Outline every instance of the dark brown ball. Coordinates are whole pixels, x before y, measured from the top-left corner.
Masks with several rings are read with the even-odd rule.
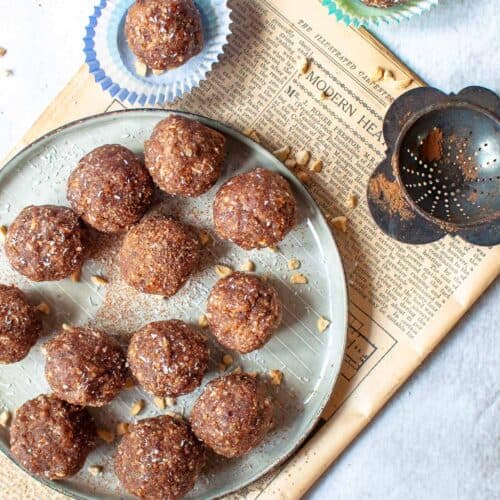
[[[189,328],[184,322],[177,320],[171,320],[151,323],[142,328],[133,335],[129,345],[128,354],[128,362],[133,374],[144,389],[155,396],[161,397],[170,396],[175,397],[191,392],[199,386],[208,368],[209,351],[205,341],[199,334]]]
[[[88,224],[99,231],[107,233],[118,233],[126,230],[133,224],[139,221],[151,203],[153,194],[153,183],[147,170],[137,156],[131,150],[119,145],[105,145],[97,148],[83,157],[70,175],[68,182],[67,198],[74,211]]]
[[[46,356],[45,373],[48,382],[56,396],[73,404],[98,407],[105,405],[115,398],[125,385],[127,378],[126,358],[121,348],[116,340],[103,332],[87,328],[80,328],[77,327],[63,330],[45,345]]]
[[[216,283],[209,295],[207,307],[207,317],[211,331],[220,343],[226,347],[244,353],[248,353],[263,346],[269,340],[280,324],[282,316],[281,302],[276,291],[272,285],[255,275],[240,272],[236,272]]]
[[[50,479],[59,480],[75,474],[82,468],[89,453],[95,446],[95,425],[92,418],[84,408],[72,405],[53,396],[41,395],[36,398],[26,402],[17,410],[10,431],[10,444],[12,455],[25,469],[34,474]]]
[[[203,31],[200,13],[192,0],[136,0],[129,10],[127,15],[125,27],[125,34],[130,48],[140,61],[144,62],[149,68],[159,70],[173,69],[182,65],[194,56],[201,52],[204,44]]]
[[[222,238],[232,241],[244,249],[262,248],[277,245],[296,224],[296,203],[289,184],[281,175],[262,168],[257,168],[252,171],[235,176],[225,183],[220,189],[216,195],[213,207],[213,214],[216,233]]]
[[[145,293],[164,295],[166,297],[174,295],[196,269],[199,261],[201,248],[198,238],[192,228],[172,219],[158,215],[147,218],[132,228],[127,234],[123,242],[120,254],[120,268],[123,277],[128,284]]]
[[[230,458],[244,455],[260,443],[272,425],[273,415],[273,407],[271,401],[267,395],[265,386],[257,378],[244,374],[231,374],[214,380],[207,385],[203,393],[196,402],[191,415],[191,423],[193,431],[197,437],[218,454]]]
[[[205,453],[203,445],[196,439],[187,422],[168,415],[163,415],[158,417],[145,419],[131,426],[119,444],[114,460],[115,472],[122,484],[128,492],[140,498],[173,500],[181,498],[192,489],[205,463]]]
[[[76,214],[69,208],[50,205],[30,206],[23,209],[9,227],[6,239],[5,248],[6,254],[12,267],[25,276],[34,281],[51,281],[63,279],[81,267],[84,261],[87,239],[86,231]]]
[[[158,187],[168,194],[194,197],[202,194],[209,190],[217,181],[221,173],[224,156],[225,139],[224,135],[196,121],[177,115],[172,115],[157,124],[149,141],[145,142],[145,164]]]
[[[38,313],[35,308],[29,305],[23,292],[14,286],[0,285],[0,363],[12,363],[20,361],[26,356],[31,348],[36,342],[42,332],[42,324]]]

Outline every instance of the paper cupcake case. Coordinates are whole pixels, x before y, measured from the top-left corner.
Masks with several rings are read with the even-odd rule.
[[[335,16],[337,20],[344,22],[347,25],[352,25],[356,27],[365,26],[375,26],[384,23],[398,23],[403,20],[419,14],[429,9],[434,5],[438,4],[439,0],[408,0],[392,7],[385,8],[371,7],[366,5],[360,0],[322,0],[322,4],[327,7],[330,15]]]
[[[150,74],[144,77],[137,75],[135,69],[135,56],[128,47],[124,32],[124,27],[127,11],[135,0],[102,0],[95,6],[93,15],[90,16],[84,39],[85,60],[91,73],[102,88],[121,101],[144,106],[162,105],[173,101],[189,92],[203,81],[221,56],[231,31],[230,9],[227,4],[227,0],[193,0],[201,14],[204,33],[204,47],[201,53],[192,58],[182,66],[159,75]]]

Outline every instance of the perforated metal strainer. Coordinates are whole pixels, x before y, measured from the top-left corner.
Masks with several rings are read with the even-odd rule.
[[[388,147],[387,156],[374,172],[368,185],[368,203],[374,219],[387,234],[401,241],[417,244],[435,241],[446,234],[459,235],[471,243],[490,246],[500,243],[500,100],[493,92],[479,87],[468,87],[458,94],[448,96],[435,89],[427,88],[416,89],[405,94],[395,101],[387,113],[384,122],[384,137]]]

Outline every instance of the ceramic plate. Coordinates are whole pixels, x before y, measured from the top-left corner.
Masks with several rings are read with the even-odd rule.
[[[34,304],[43,300],[50,304],[52,311],[45,321],[46,336],[39,341],[24,360],[16,364],[0,366],[0,409],[13,410],[27,400],[50,390],[44,378],[44,363],[41,347],[62,322],[74,325],[90,323],[122,338],[126,346],[126,335],[148,322],[161,319],[182,319],[197,328],[197,320],[204,312],[207,295],[217,278],[213,265],[220,263],[238,269],[247,258],[256,264],[256,273],[267,276],[276,286],[284,306],[284,316],[280,329],[262,349],[246,355],[234,356],[234,363],[227,371],[240,367],[244,370],[265,373],[276,368],[284,373],[283,384],[272,387],[277,404],[275,428],[258,448],[243,458],[228,460],[211,456],[204,474],[188,497],[203,499],[218,497],[248,485],[288,457],[311,432],[331,394],[342,361],[347,323],[347,295],[341,259],[328,226],[315,202],[296,178],[271,154],[245,136],[226,126],[207,118],[189,115],[224,133],[229,142],[223,175],[217,185],[204,195],[194,200],[158,196],[154,210],[169,214],[211,232],[211,204],[218,187],[231,176],[260,165],[280,173],[291,182],[299,207],[299,223],[280,245],[277,251],[263,250],[246,252],[231,244],[214,239],[205,249],[203,267],[175,296],[169,299],[137,293],[122,281],[116,268],[115,257],[121,238],[95,235],[96,252],[84,267],[81,281],[77,284],[68,279],[59,282],[33,283],[11,270],[2,249],[0,252],[0,283],[14,283],[25,291]],[[24,206],[32,204],[66,204],[66,181],[81,156],[101,144],[120,143],[140,154],[154,126],[170,112],[162,110],[130,110],[91,117],[68,125],[50,133],[24,149],[0,171],[0,224],[9,224]],[[77,498],[126,498],[113,473],[112,458],[116,444],[101,443],[90,456],[83,470],[70,480],[45,483],[52,488]],[[161,414],[150,397],[136,387],[125,391],[111,404],[104,408],[91,410],[99,426],[112,430],[118,422],[135,420],[129,413],[130,406],[138,399],[144,399],[147,405],[137,419]],[[211,368],[203,384],[220,375],[218,368],[225,351],[209,338],[212,354]],[[291,285],[287,262],[291,258],[301,261],[300,272],[309,278],[306,285]],[[168,409],[188,416],[193,403],[200,393],[201,389],[177,399],[176,405]],[[107,287],[98,287],[89,279],[94,275],[105,275],[110,281]],[[318,333],[316,323],[321,315],[332,322],[326,332]],[[97,477],[90,476],[86,469],[93,464],[103,465],[104,473]],[[8,435],[2,430],[0,447],[9,456]]]

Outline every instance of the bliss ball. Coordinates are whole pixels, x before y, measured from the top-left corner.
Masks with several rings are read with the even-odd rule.
[[[28,303],[23,292],[14,286],[8,286],[0,284],[0,363],[12,363],[17,362],[25,358],[31,348],[36,342],[42,332],[42,323],[37,310]]]
[[[68,402],[77,405],[99,407],[105,405],[115,398],[125,385],[127,378],[126,358],[117,341],[106,333],[88,328],[80,328],[76,327],[63,330],[44,346],[46,354],[45,374],[48,382],[55,395]]]
[[[75,474],[82,468],[89,453],[94,447],[96,431],[94,421],[88,412],[83,408],[63,401],[54,396],[41,395],[36,398],[26,402],[16,411],[10,431],[10,446],[13,457],[28,471],[39,476],[54,480],[60,480]]]
[[[225,139],[224,135],[196,121],[176,115],[172,115],[157,124],[150,139],[145,143],[145,163],[154,181],[159,188],[170,195],[177,195],[193,197],[201,195],[210,189],[220,177],[224,156]]]
[[[262,347],[270,338],[279,326],[282,316],[282,309],[281,302],[276,291],[272,285],[255,275],[240,272],[236,272],[216,283],[209,295],[207,307],[207,318],[211,330],[219,342],[224,346],[242,353],[247,353]]]
[[[272,426],[273,414],[273,407],[271,401],[267,396],[265,386],[256,378],[244,373],[240,374],[235,373],[211,381],[196,402],[191,414],[191,423],[193,431],[198,438],[219,455],[229,458],[242,456],[258,445]]]
[[[128,362],[133,374],[144,389],[155,396],[162,397],[170,396],[175,397],[191,392],[199,386],[208,368],[209,351],[205,341],[199,334],[189,328],[184,322],[176,320],[152,322],[133,334],[128,351]]]
[[[74,211],[89,225],[99,231],[106,233],[117,233],[125,231],[133,224],[139,221],[151,203],[153,194],[153,184],[149,174],[141,161],[131,150],[119,145],[105,145],[95,149],[83,157],[71,174],[68,181],[67,198]]]
[[[121,273],[126,282],[138,290],[146,293],[162,295],[169,297],[174,295],[196,269],[200,258],[201,246],[196,234],[190,227],[170,218],[157,215],[148,218],[133,227],[125,236],[119,256]]]
[[[23,209],[9,227],[6,238],[5,249],[7,257],[12,267],[32,281],[51,281],[60,280],[67,277],[75,271],[80,269],[84,261],[87,241],[87,233],[77,215],[69,208],[51,205],[29,206]]]
[[[245,249],[262,248],[277,245],[296,224],[297,212],[296,203],[289,184],[281,175],[262,168],[257,168],[249,172],[237,175],[225,183],[219,190],[216,195],[213,207],[213,216],[216,232],[223,239],[231,241]]]
[[[125,25],[125,34],[129,47],[136,57],[148,67],[155,70],[173,69],[182,65],[202,51],[204,43],[202,23],[200,14],[192,0],[136,0],[128,12]]]
[[[193,434],[187,422],[181,419],[177,419],[169,415],[163,415],[153,418],[144,419],[131,426],[120,442],[114,460],[115,473],[127,491],[131,494],[140,498],[161,499],[177,499],[182,497],[192,489],[205,463],[205,451],[203,446]]]

